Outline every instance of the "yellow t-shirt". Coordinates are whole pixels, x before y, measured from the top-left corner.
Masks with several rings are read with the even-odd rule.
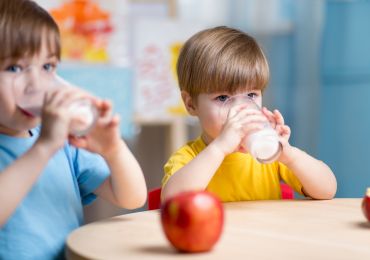
[[[280,181],[282,180],[299,193],[303,195],[301,183],[293,173],[283,164],[279,162],[275,162],[270,164],[262,164],[255,160],[250,154],[240,153],[232,153],[226,157],[214,175],[207,187],[206,190],[216,194],[224,202],[252,200],[266,200],[281,199]],[[206,146],[200,137],[195,140],[188,143],[172,155],[164,167],[165,174],[162,180],[162,187],[164,187],[171,176],[197,156]]]

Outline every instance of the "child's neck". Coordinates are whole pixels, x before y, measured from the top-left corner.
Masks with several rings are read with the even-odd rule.
[[[210,138],[207,134],[203,133],[201,134],[201,138],[206,145],[207,145],[212,142],[212,138]]]
[[[6,135],[14,137],[27,138],[32,136],[32,132],[30,130],[22,131],[15,130],[11,129],[1,126],[0,127],[0,134]]]

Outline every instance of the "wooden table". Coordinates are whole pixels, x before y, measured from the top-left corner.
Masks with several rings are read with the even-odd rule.
[[[99,259],[203,259],[344,259],[370,259],[370,224],[366,222],[361,210],[361,199],[335,199],[328,201],[294,200],[241,202],[225,204],[225,222],[224,231],[218,243],[212,251],[199,254],[189,254],[179,253],[170,246],[165,237],[160,224],[159,211],[149,211],[123,215],[87,225],[76,230],[68,237],[66,253],[69,259],[84,259],[88,258]]]

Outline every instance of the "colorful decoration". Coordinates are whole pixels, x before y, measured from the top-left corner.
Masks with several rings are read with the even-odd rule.
[[[178,57],[183,43],[195,33],[207,27],[202,24],[197,24],[171,19],[140,18],[135,20],[133,27],[133,45],[134,85],[134,113],[136,118],[148,120],[170,120],[178,116],[188,116],[181,98],[181,94],[179,90],[176,68]]]
[[[176,66],[177,68],[177,62],[181,48],[183,44],[184,43],[176,42],[170,45],[171,66],[171,70],[174,78],[175,78],[176,82],[178,81],[177,75],[177,71]],[[183,102],[182,101],[181,97],[179,97],[179,99],[178,104],[173,106],[169,106],[167,110],[170,114],[177,115],[187,115],[187,112]]]
[[[62,57],[68,60],[76,60],[96,63],[106,62],[110,59],[107,50],[109,39],[114,29],[111,22],[111,14],[108,12],[101,9],[99,5],[89,0],[71,0],[52,10],[50,12],[58,24],[60,29],[62,40]]]

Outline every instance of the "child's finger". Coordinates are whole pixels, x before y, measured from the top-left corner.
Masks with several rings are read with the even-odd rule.
[[[291,130],[289,126],[285,125],[283,125],[282,127],[281,125],[283,135],[290,135],[291,134]]]
[[[98,108],[100,112],[100,116],[102,117],[106,117],[106,116],[111,114],[112,112],[112,103],[108,100],[102,100],[99,107]]]
[[[261,116],[263,119],[264,117],[266,122],[268,120],[264,114],[261,111],[252,109],[245,109],[240,111],[231,118],[228,120],[240,120],[247,117],[254,116]]]
[[[114,127],[118,125],[120,121],[120,119],[118,115],[114,115],[112,116],[111,116],[101,119],[100,123],[105,126],[108,127]]]
[[[263,129],[263,125],[261,123],[255,122],[256,123],[251,123],[247,125],[243,126],[243,134],[244,132],[245,136],[247,136],[253,133],[254,132],[258,131],[262,129]]]
[[[231,118],[233,117],[241,111],[245,109],[247,106],[247,104],[240,104],[236,106],[232,106],[228,111],[227,114],[227,118]],[[225,107],[224,109],[226,109]]]
[[[258,123],[262,125],[263,125],[269,122],[268,121],[264,115],[256,114],[258,115],[250,115],[235,121],[243,125],[247,125],[251,123]]]
[[[44,101],[45,105],[46,103],[52,105],[57,105],[64,99],[64,95],[69,91],[66,89],[54,89],[56,90],[47,91],[45,94]]]
[[[104,125],[106,125],[110,123],[112,119],[112,105],[110,101],[106,100],[102,100],[100,107],[98,107],[99,113],[99,118],[98,120],[99,124]]]
[[[71,136],[68,137],[69,143],[74,146],[80,148],[86,148],[87,146],[87,141],[85,137],[76,137],[71,135]]]
[[[237,112],[237,113],[227,119],[227,120],[229,123],[242,120],[250,116],[257,115],[262,115],[262,113],[260,111],[252,109],[244,109]],[[266,117],[265,120],[267,120]]]
[[[113,127],[118,125],[120,121],[119,117],[117,116],[119,115],[113,115],[111,114],[103,118],[100,118],[99,120],[99,124],[106,127]]]
[[[67,88],[65,89],[69,89],[75,92],[79,92],[83,94],[85,99],[86,98],[89,99],[93,104],[98,106],[100,99],[93,95],[88,91],[85,89],[69,84]]]
[[[114,115],[112,118],[111,122],[110,122],[109,126],[112,127],[119,125],[120,119],[119,115]]]
[[[79,99],[83,99],[88,97],[86,93],[75,89],[70,88],[67,88],[63,89],[59,89],[50,93],[47,94],[49,94],[48,99],[48,103],[60,107],[68,106],[72,103]]]
[[[271,124],[273,128],[275,128],[277,123],[275,117],[275,115],[265,107],[263,107],[262,110],[263,113],[267,118]]]
[[[263,106],[262,111],[266,116],[270,118],[275,116],[274,115],[270,110],[268,110],[265,106],[264,108]]]
[[[277,124],[282,125],[286,124],[284,123],[284,119],[281,113],[276,109],[273,111],[273,113],[275,117],[275,121],[276,119]]]
[[[75,102],[80,100],[84,100],[84,99],[88,98],[85,93],[77,91],[78,92],[67,92],[63,97],[63,98],[58,105],[58,106],[62,107],[63,106],[68,107]]]
[[[283,137],[290,136],[291,132],[290,127],[289,127],[285,125],[279,125],[276,130],[278,134],[278,135]]]

